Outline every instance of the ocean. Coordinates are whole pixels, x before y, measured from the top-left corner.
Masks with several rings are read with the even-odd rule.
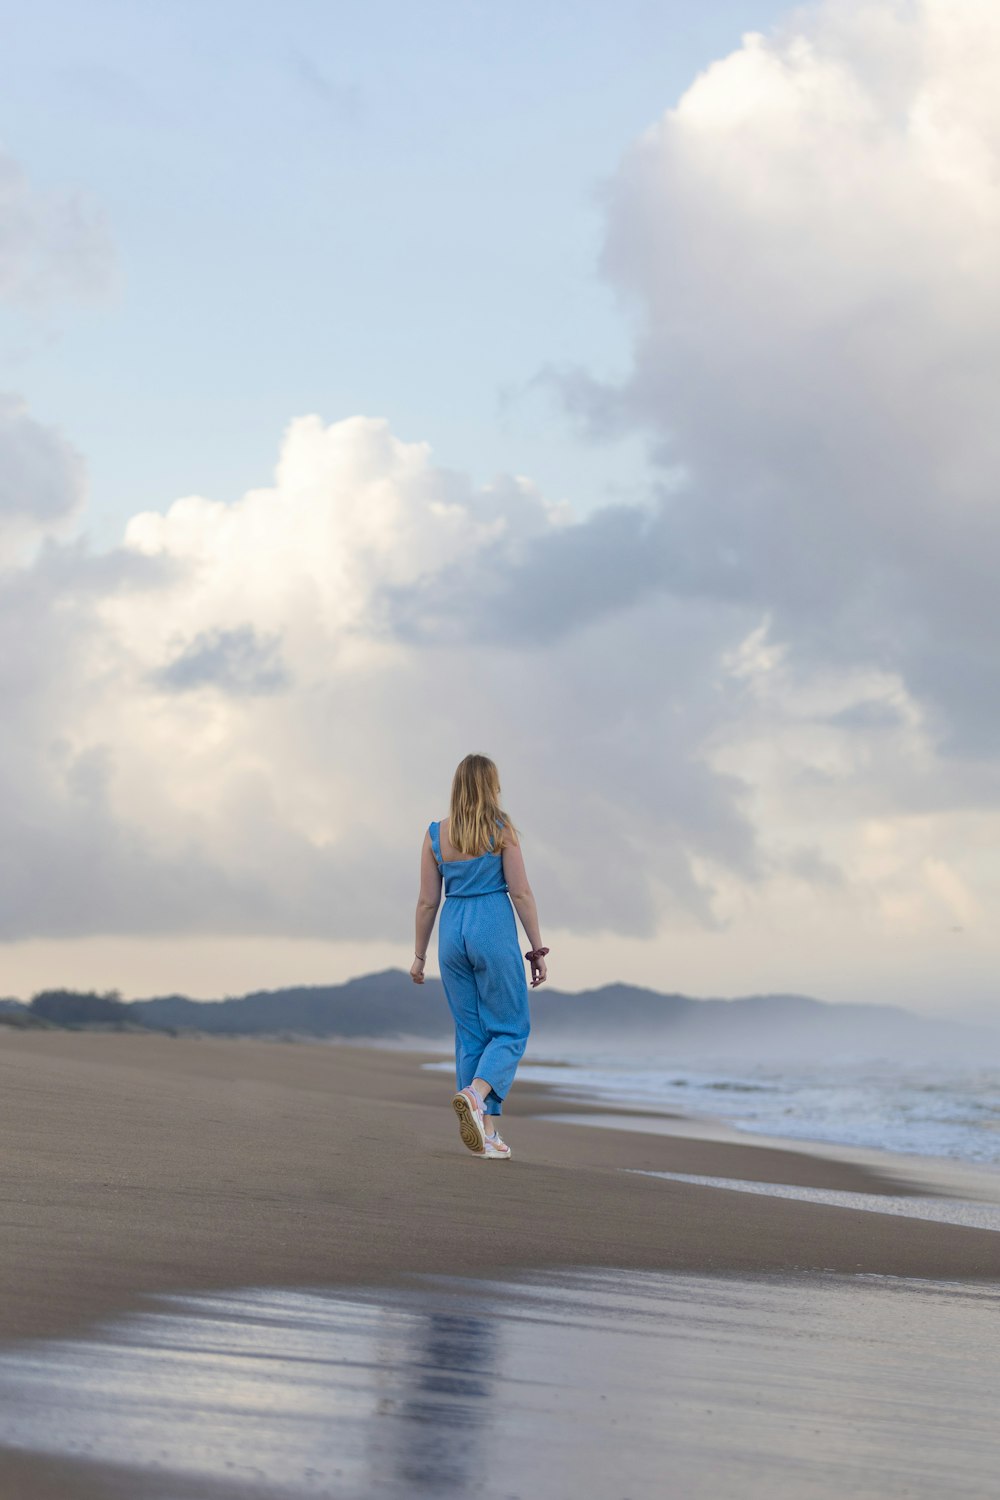
[[[980,1164],[1000,1164],[1000,1069],[995,1065],[981,1067],[934,1064],[899,1064],[861,1059],[820,1064],[706,1062],[665,1067],[609,1055],[584,1061],[568,1057],[557,1065],[523,1063],[518,1076],[546,1083],[567,1097],[721,1120],[738,1131],[960,1160]]]

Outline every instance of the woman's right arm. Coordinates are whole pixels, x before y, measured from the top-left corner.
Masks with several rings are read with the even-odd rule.
[[[526,935],[531,949],[536,950],[543,946],[541,937],[536,904],[526,873],[522,852],[515,831],[508,826],[502,853],[503,871],[509,894]],[[532,986],[543,983],[547,976],[546,960],[542,957],[531,960]]]
[[[410,973],[415,983],[422,984],[424,980],[424,966],[427,954],[427,950],[441,898],[442,879],[428,831],[425,835],[421,851],[420,886],[415,917],[415,954]]]

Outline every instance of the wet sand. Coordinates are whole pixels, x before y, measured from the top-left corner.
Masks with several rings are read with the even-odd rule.
[[[0,1399],[14,1443],[55,1448],[40,1497],[142,1496],[144,1500],[441,1500],[477,1493],[486,1474],[490,1493],[511,1500],[594,1496],[596,1500],[721,1500],[842,1500],[843,1496],[975,1497],[996,1493],[995,1389],[1000,1359],[994,1334],[1000,1289],[812,1274],[747,1278],[680,1273],[559,1271],[491,1280],[422,1276],[391,1290],[312,1293],[267,1290],[170,1300],[101,1330],[99,1339],[44,1341],[0,1358]]]
[[[0,1341],[74,1339],[98,1332],[102,1347],[129,1316],[146,1317],[165,1293],[188,1297],[260,1287],[270,1297],[332,1287],[360,1297],[414,1296],[414,1278],[483,1276],[510,1288],[526,1273],[556,1274],[551,1296],[574,1285],[571,1268],[604,1268],[702,1279],[693,1307],[735,1276],[747,1288],[742,1375],[797,1350],[797,1421],[826,1423],[830,1379],[852,1389],[844,1342],[818,1360],[816,1343],[800,1343],[766,1288],[792,1285],[802,1307],[818,1314],[821,1283],[833,1273],[858,1287],[868,1278],[917,1278],[926,1283],[966,1283],[966,1300],[986,1283],[1000,1284],[1000,1239],[994,1231],[641,1174],[663,1173],[887,1197],[942,1194],[941,1167],[922,1189],[917,1161],[853,1160],[765,1143],[668,1133],[580,1127],[581,1107],[527,1082],[517,1085],[504,1119],[515,1156],[508,1164],[480,1161],[460,1147],[447,1078],[420,1069],[425,1057],[352,1047],[132,1034],[24,1033],[0,1029],[0,1126],[4,1148],[0,1304]],[[157,1494],[147,1468],[141,1489],[121,1451],[105,1470],[106,1452],[65,1469],[66,1455],[38,1459],[18,1452],[0,1424],[0,1475],[18,1500]],[[920,1487],[815,1489],[795,1488],[790,1452],[778,1442],[780,1398],[766,1381],[756,1403],[776,1424],[768,1494],[931,1494]],[[907,1407],[915,1432],[921,1407],[952,1398],[928,1348],[920,1395]],[[696,1362],[734,1336],[694,1318],[683,1346]],[[938,1309],[942,1331],[952,1315],[956,1336],[982,1308],[943,1289]],[[539,1400],[584,1411],[590,1397],[554,1372]],[[203,1472],[183,1494],[223,1498],[228,1482],[223,1471]],[[673,1387],[657,1366],[666,1403],[692,1401],[679,1365]],[[605,1356],[628,1387],[628,1339]],[[691,1453],[711,1454],[713,1428],[695,1425]],[[911,1442],[899,1411],[881,1448]],[[464,1423],[461,1377],[450,1408],[458,1430]],[[694,1495],[698,1489],[642,1488],[632,1494]],[[732,1387],[730,1417],[751,1397]],[[517,1420],[509,1414],[506,1441],[517,1441]],[[613,1491],[575,1488],[605,1500]],[[655,1298],[670,1300],[662,1275]],[[655,1469],[657,1435],[646,1458]]]

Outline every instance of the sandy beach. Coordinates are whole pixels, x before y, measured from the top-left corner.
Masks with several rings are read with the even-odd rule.
[[[580,1126],[581,1108],[534,1084],[518,1083],[505,1115],[515,1159],[506,1164],[483,1162],[460,1148],[446,1076],[421,1069],[428,1057],[357,1047],[143,1035],[4,1031],[0,1031],[0,1117],[4,1140],[3,1241],[0,1257],[0,1339],[9,1351],[24,1341],[65,1340],[141,1312],[165,1294],[199,1297],[246,1288],[412,1289],[414,1278],[484,1278],[491,1283],[599,1270],[774,1284],[784,1276],[808,1297],[809,1278],[851,1277],[870,1290],[874,1277],[989,1287],[1000,1282],[1000,1242],[992,1231],[640,1175],[661,1172],[892,1197],[915,1194],[912,1169],[905,1174],[790,1146]],[[26,1499],[147,1493],[122,1473],[14,1451],[16,1443],[0,1454],[5,1491]],[[205,1479],[184,1494],[216,1493]]]

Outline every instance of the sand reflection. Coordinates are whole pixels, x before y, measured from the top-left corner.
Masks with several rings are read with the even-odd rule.
[[[425,1276],[400,1289],[349,1292],[255,1290],[225,1296],[159,1299],[160,1310],[111,1325],[92,1339],[41,1341],[0,1353],[0,1482],[15,1450],[110,1465],[129,1472],[128,1500],[283,1500],[335,1496],[339,1500],[466,1496],[484,1488],[506,1500],[546,1493],[588,1500],[738,1496],[744,1500],[842,1500],[843,1494],[904,1494],[924,1500],[995,1493],[1000,1287],[834,1274],[748,1277],[578,1271],[490,1282]],[[61,1500],[90,1492],[68,1482]]]
[[[483,1435],[490,1422],[492,1396],[497,1372],[502,1371],[504,1331],[495,1320],[461,1311],[435,1311],[417,1319],[406,1335],[406,1358],[382,1365],[379,1384],[384,1390],[375,1406],[376,1416],[387,1420],[371,1424],[371,1461],[373,1474],[421,1494],[432,1495],[446,1490],[473,1490],[479,1486],[487,1459]]]

